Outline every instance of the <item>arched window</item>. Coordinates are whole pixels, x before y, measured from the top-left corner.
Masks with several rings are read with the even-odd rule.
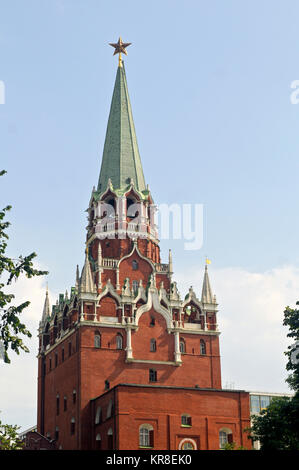
[[[136,296],[138,292],[139,286],[139,282],[137,280],[133,280],[132,283],[132,287],[134,295]]]
[[[123,338],[121,334],[117,334],[116,339],[116,349],[123,349]]]
[[[101,213],[102,217],[106,217],[111,218],[111,219],[115,217],[115,199],[111,197],[103,201],[101,205]]]
[[[108,445],[108,450],[113,450],[113,432],[111,427],[108,431],[107,435]]]
[[[100,424],[102,420],[102,411],[100,406],[97,408],[95,420],[95,424]]]
[[[76,390],[73,390],[73,404],[77,403],[76,402]]]
[[[233,442],[233,435],[231,429],[225,428],[221,428],[219,431],[219,446],[221,449],[225,447],[225,445]]]
[[[150,342],[150,351],[152,352],[156,352],[156,341],[155,339],[151,339]]]
[[[200,342],[200,354],[202,355],[206,355],[206,346],[205,341],[201,339]]]
[[[102,443],[101,439],[101,435],[99,434],[97,434],[96,439],[96,448],[99,450],[101,450],[101,441]]]
[[[94,338],[94,347],[97,348],[101,348],[101,336],[99,332],[96,332]]]
[[[150,447],[150,448],[154,447],[154,432],[153,427],[149,424],[142,424],[139,428],[139,447]]]
[[[75,419],[73,416],[71,420],[71,425],[70,429],[71,435],[74,435],[75,433]]]
[[[59,394],[57,394],[56,399],[56,413],[57,417],[59,415],[60,403],[60,399]]]
[[[67,398],[68,397],[64,396],[64,411],[67,411]]]
[[[180,351],[181,353],[185,353],[186,351],[186,347],[185,342],[182,338],[180,341]]]
[[[181,439],[183,440],[179,443],[179,450],[197,450],[197,445],[194,439],[188,438]]]
[[[60,427],[56,426],[55,431],[55,440],[57,441],[59,438],[59,428]]]
[[[106,418],[108,419],[109,418],[113,415],[113,402],[111,398],[108,404],[107,410],[107,414]]]
[[[132,269],[134,270],[138,270],[138,264],[137,260],[133,260],[132,263]]]

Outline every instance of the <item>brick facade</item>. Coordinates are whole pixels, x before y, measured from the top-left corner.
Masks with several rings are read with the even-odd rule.
[[[118,68],[110,114],[98,189],[93,189],[88,210],[85,260],[81,275],[77,269],[76,282],[69,294],[60,294],[56,304],[50,310],[48,292],[39,329],[38,408],[38,432],[56,442],[56,447],[64,449],[95,449],[97,435],[103,435],[102,446],[117,449],[139,449],[138,423],[145,421],[142,440],[154,439],[153,449],[177,449],[187,435],[193,440],[195,449],[219,449],[219,430],[223,428],[231,430],[226,435],[234,438],[237,444],[244,444],[243,425],[249,423],[249,400],[246,392],[229,392],[221,390],[221,372],[217,318],[218,306],[211,290],[207,267],[205,269],[201,299],[191,286],[186,296],[181,298],[173,278],[172,255],[170,251],[167,265],[161,262],[158,235],[152,214],[153,202],[149,189],[145,186],[132,118],[124,70]],[[106,408],[109,397],[113,397],[113,427],[108,419],[95,426],[95,406]],[[192,427],[180,424],[181,414],[187,412],[192,419]],[[132,178],[122,178],[131,168]],[[120,159],[118,152],[127,149]],[[124,383],[136,386],[119,386]],[[116,166],[111,168],[112,160]]]

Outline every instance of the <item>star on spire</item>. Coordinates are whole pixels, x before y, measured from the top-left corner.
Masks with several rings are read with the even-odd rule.
[[[123,43],[122,39],[120,36],[119,39],[117,43],[110,43],[108,44],[115,48],[114,54],[113,55],[119,54],[119,65],[121,68],[122,64],[121,53],[127,54],[126,48],[133,43]]]

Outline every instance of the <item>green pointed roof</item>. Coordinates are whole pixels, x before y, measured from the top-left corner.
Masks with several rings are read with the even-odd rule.
[[[110,178],[114,190],[120,190],[128,186],[132,179],[136,189],[141,192],[146,190],[145,182],[138,147],[127,84],[124,65],[118,67],[114,88],[109,117],[107,128],[99,180],[97,191],[102,194],[106,189],[108,184]]]

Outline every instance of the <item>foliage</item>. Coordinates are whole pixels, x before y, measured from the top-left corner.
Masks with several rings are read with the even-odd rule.
[[[19,439],[18,434],[18,430],[21,428],[16,425],[10,425],[2,424],[1,419],[0,422],[0,450],[22,450],[24,446],[24,443]]]
[[[285,397],[273,398],[269,406],[263,410],[260,415],[253,416],[251,431],[253,440],[259,440],[261,445],[261,450],[271,451],[274,450],[299,450],[299,396],[297,393],[293,398]]]
[[[47,274],[47,271],[41,271],[33,268],[33,259],[37,256],[34,252],[29,255],[24,257],[20,255],[16,260],[6,256],[7,242],[9,238],[6,232],[7,228],[10,226],[10,222],[4,220],[7,212],[12,208],[8,205],[0,211],[0,277],[2,281],[0,284],[0,340],[2,346],[5,363],[10,363],[8,352],[9,347],[18,354],[23,350],[28,353],[29,351],[19,334],[29,337],[32,336],[25,324],[21,322],[19,316],[30,303],[29,301],[24,302],[18,306],[10,305],[15,296],[4,292],[4,287],[17,280],[23,272],[29,278]],[[0,176],[4,175],[7,171],[0,171]],[[4,282],[3,277],[6,279]]]
[[[231,443],[227,443],[221,448],[224,450],[230,450],[228,451],[235,450],[239,451],[242,450],[246,450],[248,449],[242,446],[240,446],[236,447],[236,443],[234,442]]]
[[[294,341],[292,345],[288,347],[286,354],[288,358],[286,369],[292,372],[286,380],[295,393],[292,398],[286,397],[273,398],[269,406],[265,409],[261,411],[260,415],[253,416],[252,421],[252,425],[250,429],[252,441],[260,440],[261,450],[299,450],[299,352],[298,348],[299,340],[299,310],[286,307],[284,314],[283,325],[289,328],[287,336]],[[298,301],[295,305],[299,305]]]
[[[287,379],[288,384],[295,392],[299,392],[299,350],[298,346],[299,336],[299,309],[292,309],[287,306],[284,312],[284,316],[283,325],[289,327],[289,332],[286,337],[292,338],[294,342],[291,346],[288,347],[288,351],[285,353],[288,358],[288,361],[286,367],[287,370],[292,372]],[[299,302],[296,302],[296,305],[299,305]]]

